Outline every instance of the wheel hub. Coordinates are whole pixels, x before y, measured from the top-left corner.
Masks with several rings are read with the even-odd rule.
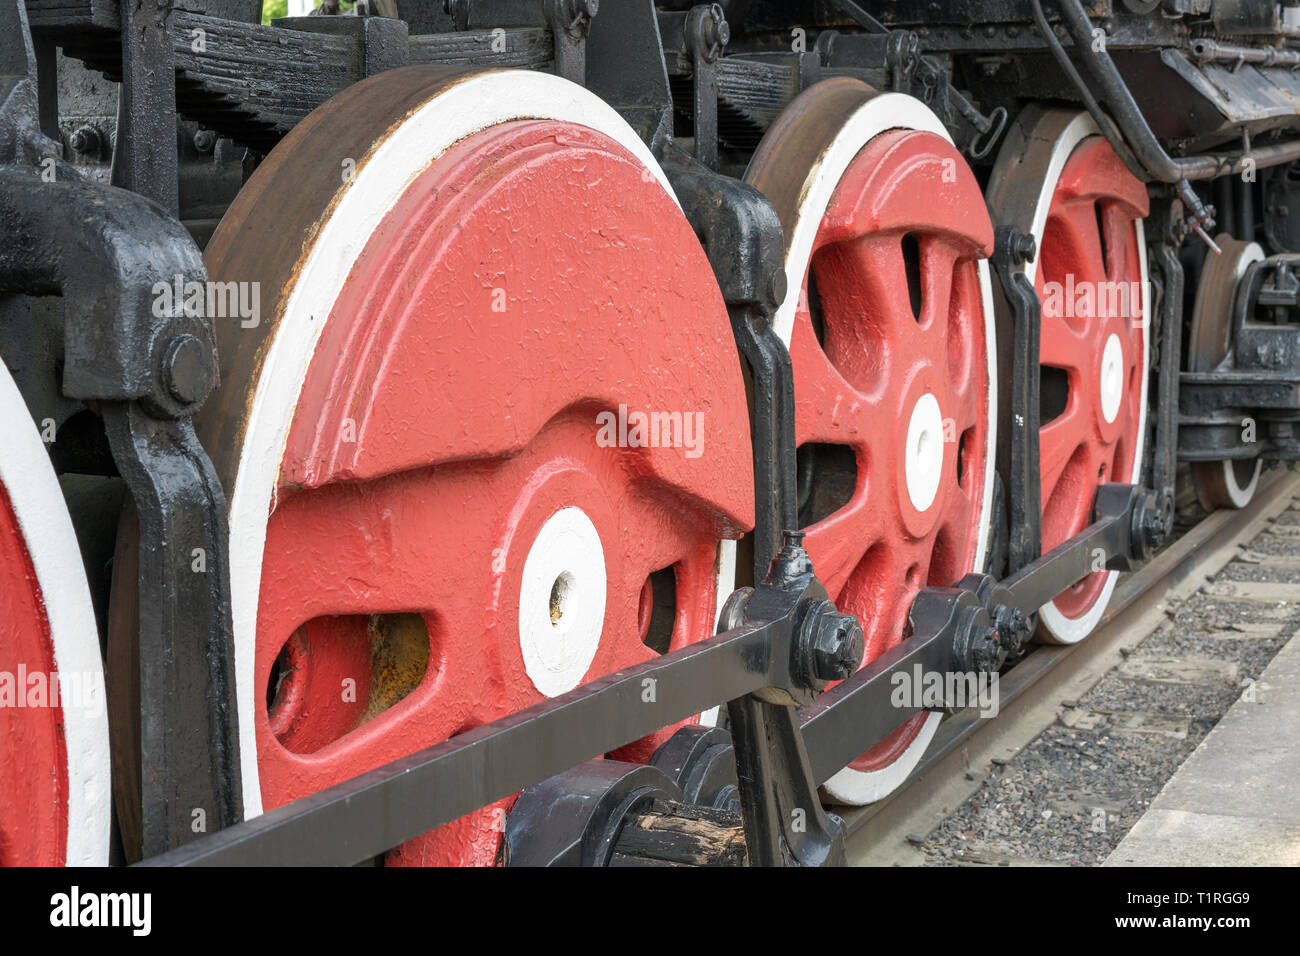
[[[605,612],[606,573],[604,552],[598,532],[583,509],[571,505],[550,516],[533,542],[523,568],[519,605],[519,641],[525,669],[537,690],[551,698],[578,686],[594,658],[599,645]]]
[[[933,503],[942,480],[945,442],[943,417],[937,399],[927,391],[914,405],[909,422],[905,446],[906,487],[913,507],[920,512],[926,512]]]
[[[1118,415],[1124,395],[1125,375],[1125,367],[1123,347],[1117,334],[1111,333],[1106,340],[1102,356],[1100,373],[1098,377],[1099,387],[1099,404],[1105,423],[1113,423]]]

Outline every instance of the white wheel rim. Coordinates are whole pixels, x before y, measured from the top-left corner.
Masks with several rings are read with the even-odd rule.
[[[111,771],[106,700],[98,631],[80,552],[71,520],[48,454],[21,395],[4,365],[0,362],[0,477],[22,533],[44,602],[57,670],[62,676],[77,675],[84,695],[75,706],[62,706],[68,789],[66,863],[71,866],[108,865],[111,818]]]

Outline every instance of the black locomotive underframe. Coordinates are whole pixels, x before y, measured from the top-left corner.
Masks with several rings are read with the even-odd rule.
[[[1259,149],[1169,160],[1137,109],[1112,89],[1117,74],[1104,56],[1087,62],[1123,137],[1152,181],[1182,182],[1182,194],[1156,186],[1148,237],[1159,297],[1156,447],[1150,485],[1100,487],[1090,528],[1041,556],[1037,478],[1039,301],[1022,273],[1033,242],[1000,229],[994,265],[1013,324],[1010,456],[1000,475],[1003,552],[990,572],[922,591],[910,608],[906,640],[826,693],[825,641],[861,658],[849,625],[828,602],[797,534],[792,376],[789,357],[769,323],[785,287],[780,226],[766,199],[719,171],[801,90],[833,70],[923,96],[974,159],[993,148],[1007,110],[984,110],[952,85],[948,53],[961,50],[1053,52],[1030,28],[1034,0],[986,0],[979,22],[1024,24],[1024,32],[974,33],[939,23],[920,42],[903,3],[880,25],[855,3],[825,0],[839,30],[822,30],[817,50],[721,56],[723,22],[712,8],[662,12],[649,0],[606,4],[593,19],[578,0],[455,0],[423,21],[426,34],[382,17],[310,17],[268,28],[252,24],[248,0],[85,0],[81,5],[12,0],[0,7],[0,217],[8,241],[0,253],[0,294],[63,297],[62,349],[43,354],[19,330],[0,328],[0,346],[9,362],[47,368],[64,397],[99,414],[112,460],[94,464],[124,477],[140,521],[140,662],[145,855],[149,864],[356,863],[517,791],[578,796],[567,822],[531,815],[522,797],[506,826],[506,843],[517,862],[601,862],[622,815],[645,793],[684,796],[683,781],[593,758],[721,702],[727,703],[739,798],[751,863],[817,865],[842,860],[842,827],[818,802],[817,786],[917,711],[891,703],[892,678],[899,673],[969,674],[996,671],[1031,635],[1036,609],[1094,570],[1130,570],[1149,558],[1171,526],[1181,383],[1184,410],[1294,409],[1300,377],[1296,330],[1276,325],[1287,355],[1266,374],[1247,367],[1179,377],[1185,204],[1194,225],[1208,220],[1185,181],[1237,170],[1247,153],[1262,166],[1300,157],[1295,140],[1283,138]],[[176,123],[181,117],[263,153],[301,117],[344,85],[385,69],[418,61],[548,69],[585,84],[619,109],[660,158],[714,266],[754,388],[752,429],[756,485],[755,586],[732,595],[720,635],[444,742],[346,783],[243,822],[233,682],[225,498],[189,418],[218,383],[210,323],[184,315],[154,319],[146,295],[156,281],[206,279],[198,249],[178,222]],[[111,190],[91,183],[62,158],[53,72],[56,47],[121,81]],[[281,59],[280,83],[260,86],[231,80],[240,68],[189,43],[195,29],[226,37],[247,60]],[[201,806],[222,829],[194,840],[190,813]],[[1077,34],[1093,9],[1065,0],[1066,24]],[[194,548],[205,550],[207,573],[190,572]],[[1126,16],[1107,29],[1121,42],[1133,25]]]

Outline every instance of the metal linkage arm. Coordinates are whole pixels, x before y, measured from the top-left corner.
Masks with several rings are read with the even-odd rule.
[[[745,622],[711,639],[582,686],[569,693],[468,732],[379,769],[150,860],[148,865],[345,865],[355,863],[707,708],[721,696],[733,700],[754,693],[810,699],[826,681],[797,676],[818,671],[824,662],[852,656],[854,633],[836,630],[843,622],[834,614],[797,541],[774,565],[769,579],[745,594],[751,613]],[[524,847],[518,834],[510,842],[521,859],[582,860],[577,849]],[[799,806],[813,822],[821,812],[810,783]],[[759,786],[772,786],[773,772],[760,774]],[[589,792],[591,768],[579,768]],[[615,774],[608,783],[621,786],[622,774]],[[862,636],[858,630],[856,649],[860,661]],[[772,772],[786,770],[777,759]]]
[[[1041,302],[1024,269],[1025,264],[1036,257],[1034,236],[1015,232],[1010,226],[997,229],[992,262],[1005,298],[1011,308],[1013,317],[1011,399],[1011,434],[1008,469],[1009,523],[1008,567],[1012,570],[1023,568],[1041,554],[1041,517],[1039,463],[1040,404],[1039,399],[1040,371]]]
[[[925,709],[913,695],[902,705],[892,695],[899,675],[912,675],[918,668],[923,675],[976,675],[997,671],[1009,653],[1030,637],[1030,617],[1038,608],[1087,575],[1100,570],[1131,570],[1148,559],[1173,524],[1170,501],[1164,496],[1133,485],[1107,484],[1098,489],[1094,522],[1089,527],[999,583],[983,575],[969,575],[955,588],[927,588],[920,592],[909,611],[909,638],[823,695],[802,713],[803,731],[815,780],[819,785],[914,714]]]
[[[64,297],[64,395],[91,403],[101,414],[116,465],[134,500],[141,530],[138,580],[144,852],[158,853],[194,837],[195,811],[201,811],[209,829],[242,817],[227,554],[228,540],[225,498],[209,458],[198,443],[189,419],[217,382],[215,350],[209,321],[177,309],[161,316],[155,315],[156,286],[206,281],[199,252],[182,226],[136,194],[84,182],[72,168],[57,164],[52,182],[20,168],[0,169],[0,228],[9,239],[0,248],[0,292]]]
[[[1000,583],[995,603],[1016,608],[1027,615],[1092,573],[1103,570],[1129,571],[1149,559],[1172,526],[1172,501],[1157,493],[1134,485],[1111,483],[1099,487],[1094,508],[1094,522],[1085,529]]]
[[[820,786],[876,742],[864,740],[863,728],[879,729],[879,740],[923,708],[915,698],[902,707],[894,701],[895,674],[912,674],[917,667],[924,674],[946,674],[955,669],[954,646],[961,636],[972,637],[992,650],[994,635],[987,612],[974,592],[956,588],[926,588],[919,593],[908,615],[912,636],[828,691],[802,713],[802,727],[809,754],[813,777]]]

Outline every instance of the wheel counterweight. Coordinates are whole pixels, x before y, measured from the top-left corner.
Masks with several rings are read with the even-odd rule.
[[[205,260],[214,281],[258,283],[266,311],[257,327],[218,324],[223,389],[197,424],[230,493],[233,606],[247,808],[253,813],[294,800],[635,663],[713,634],[719,595],[731,592],[734,539],[753,525],[754,496],[745,391],[727,314],[707,260],[653,157],[613,110],[578,86],[535,72],[498,72],[449,78],[443,71],[409,67],[351,86],[293,130],[259,168],[210,241]],[[390,864],[492,863],[498,851],[508,799],[395,849]],[[616,752],[623,759],[647,760],[670,729]]]

